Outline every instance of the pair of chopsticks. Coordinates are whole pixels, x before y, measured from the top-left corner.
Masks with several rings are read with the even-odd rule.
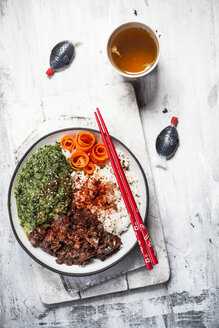
[[[149,236],[147,232],[140,214],[125,175],[120,162],[116,151],[103,119],[101,113],[97,107],[95,114],[98,126],[109,157],[112,167],[124,201],[126,207],[129,214],[132,225],[137,238],[138,243],[146,265],[147,269],[149,270],[153,269],[152,263],[154,265],[158,263],[158,261],[154,253],[153,248],[151,244]]]

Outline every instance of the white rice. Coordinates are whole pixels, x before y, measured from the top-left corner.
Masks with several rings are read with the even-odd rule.
[[[99,206],[97,210],[95,208],[91,208],[91,211],[96,213],[98,218],[103,224],[106,231],[119,235],[128,229],[130,224],[130,219],[128,214],[118,186],[116,180],[112,167],[108,159],[106,164],[101,167],[96,165],[96,169],[93,175],[89,176],[82,171],[73,171],[72,175],[73,183],[73,200],[75,195],[83,189],[83,185],[89,178],[92,183],[92,179],[99,180],[105,183],[114,184],[112,196],[111,194],[109,198],[112,202],[112,207],[110,208],[110,212]],[[138,181],[133,175],[130,169],[129,159],[124,153],[120,152],[118,154],[126,175],[128,181],[132,192],[136,200],[137,206],[139,206],[139,202]],[[69,158],[69,154],[65,151],[63,152],[67,159]],[[80,179],[79,181],[78,176]]]

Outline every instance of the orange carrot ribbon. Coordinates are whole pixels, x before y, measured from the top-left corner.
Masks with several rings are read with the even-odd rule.
[[[74,152],[70,158],[70,163],[72,167],[73,168],[77,170],[81,169],[87,166],[89,162],[89,156],[84,152],[80,151],[76,151],[75,154]]]
[[[93,134],[87,131],[81,131],[83,132],[79,132],[76,136],[76,140],[75,138],[76,144],[76,148],[78,151],[82,151],[86,153],[89,153],[94,145],[96,140]]]
[[[104,144],[102,143],[97,143],[92,149],[90,157],[93,162],[98,165],[101,165],[105,163],[108,157],[106,149]]]
[[[70,136],[66,136],[62,138],[60,142],[60,143],[62,147],[63,148],[67,150],[73,150],[75,148],[75,144],[76,145],[74,140],[73,137]]]
[[[94,163],[90,161],[86,167],[84,168],[84,172],[90,175],[92,175],[94,173],[95,169],[95,167]]]

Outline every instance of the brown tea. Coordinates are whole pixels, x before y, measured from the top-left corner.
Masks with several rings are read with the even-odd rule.
[[[121,71],[127,74],[133,75],[142,73],[148,70],[153,65],[157,58],[158,51],[156,43],[151,34],[142,28],[132,27],[121,31],[116,35],[112,41],[111,45],[111,58],[115,66]]]

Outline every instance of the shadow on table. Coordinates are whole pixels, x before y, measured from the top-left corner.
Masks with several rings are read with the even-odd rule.
[[[140,110],[142,110],[154,100],[157,94],[159,79],[158,80],[159,72],[159,67],[157,66],[152,72],[147,75],[146,76],[134,79],[126,79],[125,77],[125,81],[131,83],[134,88],[137,100],[138,105]]]

